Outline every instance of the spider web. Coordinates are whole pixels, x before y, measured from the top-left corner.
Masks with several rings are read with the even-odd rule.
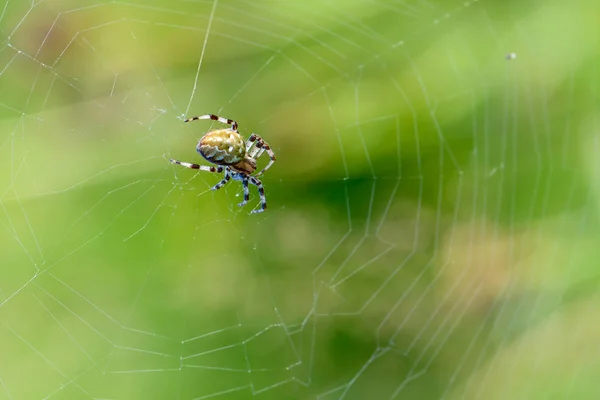
[[[594,2],[550,2],[432,1],[311,2],[197,1],[28,2],[12,0],[0,5],[1,158],[0,399],[240,399],[332,399],[596,398],[598,365],[597,196],[599,192],[598,35]],[[194,147],[205,131],[220,125],[205,121],[182,124],[184,117],[212,113],[239,121],[241,135],[260,134],[273,148],[279,159],[263,178],[269,209],[259,216],[248,213],[259,205],[256,187],[246,208],[236,207],[243,195],[238,181],[210,192],[220,176],[170,165],[168,158],[199,163]]]

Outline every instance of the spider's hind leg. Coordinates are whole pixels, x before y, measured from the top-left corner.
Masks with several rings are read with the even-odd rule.
[[[220,122],[224,124],[231,125],[231,129],[235,131],[237,131],[238,127],[238,123],[236,121],[226,118],[220,117],[216,115],[212,114],[207,114],[205,115],[197,116],[186,119],[184,122],[189,122],[199,120],[204,120],[208,119]]]
[[[194,169],[195,169],[208,172],[219,173],[223,172],[224,168],[220,166],[215,167],[213,166],[197,165],[199,164],[190,163],[172,159],[168,160],[174,164],[180,165],[187,168]]]

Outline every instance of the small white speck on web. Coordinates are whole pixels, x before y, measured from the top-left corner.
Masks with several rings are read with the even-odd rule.
[[[505,56],[506,61],[507,60],[512,60],[517,58],[517,54],[513,52],[509,53]]]

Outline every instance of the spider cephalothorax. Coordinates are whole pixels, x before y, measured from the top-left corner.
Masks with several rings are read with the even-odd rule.
[[[253,133],[246,142],[238,131],[238,122],[211,114],[188,118],[185,122],[197,120],[210,119],[226,124],[231,125],[231,128],[210,131],[201,138],[196,148],[199,154],[211,163],[218,165],[218,167],[204,166],[170,159],[171,162],[189,168],[218,173],[225,171],[224,178],[211,189],[218,190],[231,179],[242,181],[244,193],[244,201],[238,205],[243,206],[249,201],[249,183],[257,186],[260,197],[261,208],[251,212],[256,213],[263,212],[267,206],[263,185],[257,177],[269,169],[276,159],[275,155],[268,144],[259,136]],[[252,175],[257,167],[256,161],[265,151],[270,158],[269,162],[258,174]]]

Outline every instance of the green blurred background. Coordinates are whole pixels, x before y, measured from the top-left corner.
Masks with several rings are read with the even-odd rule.
[[[418,399],[599,398],[598,202],[600,171],[598,5],[595,1],[252,1],[7,1],[0,9],[0,124],[0,399]],[[238,121],[242,135],[260,134],[276,152],[278,160],[263,178],[270,209],[260,215],[248,214],[259,201],[254,187],[249,205],[238,209],[242,187],[235,181],[216,193],[209,190],[221,177],[169,164],[169,158],[201,163],[194,149],[199,138],[215,124],[205,121],[183,124],[183,118],[212,112]]]

